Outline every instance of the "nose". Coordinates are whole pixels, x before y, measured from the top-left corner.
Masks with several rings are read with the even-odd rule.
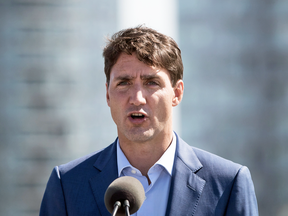
[[[143,89],[139,86],[135,86],[135,87],[131,89],[130,98],[129,100],[130,104],[137,106],[143,105],[146,104],[145,94],[144,93]]]

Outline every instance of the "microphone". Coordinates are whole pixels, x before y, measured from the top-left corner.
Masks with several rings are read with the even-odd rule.
[[[129,215],[129,210],[130,208],[130,213],[133,214],[140,208],[143,203],[145,199],[145,192],[143,187],[140,181],[137,179],[133,177],[129,176],[124,176],[118,178],[111,183],[107,189],[105,193],[104,199],[105,205],[107,209],[112,215],[116,215],[117,209],[118,211],[117,216],[122,216]]]

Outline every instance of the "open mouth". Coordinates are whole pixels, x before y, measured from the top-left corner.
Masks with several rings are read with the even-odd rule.
[[[144,119],[145,117],[145,115],[138,113],[135,113],[131,114],[131,117],[134,119]]]

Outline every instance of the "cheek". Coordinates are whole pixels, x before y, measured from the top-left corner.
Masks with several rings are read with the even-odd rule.
[[[119,125],[121,118],[121,113],[119,111],[119,105],[118,107],[112,104],[111,104],[110,108],[111,116],[116,125]]]
[[[110,108],[111,114],[112,117],[115,123],[120,121],[123,117],[125,114],[125,99],[119,95],[111,94],[110,95],[109,101],[108,103]]]
[[[172,116],[172,97],[171,99],[170,95],[163,95],[162,97],[158,98],[157,102],[154,105],[153,109],[155,110],[155,114],[160,122],[166,121],[168,119]]]

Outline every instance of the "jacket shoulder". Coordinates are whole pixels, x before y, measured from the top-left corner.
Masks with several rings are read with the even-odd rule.
[[[178,148],[178,156],[180,156],[182,160],[186,165],[188,167],[199,176],[205,176],[207,179],[210,175],[211,178],[221,176],[225,177],[225,176],[229,177],[235,176],[239,170],[243,166],[237,163],[236,163],[212,153],[192,146],[188,144],[179,137],[178,138],[179,143]]]
[[[114,149],[113,146],[114,142],[108,146],[107,147],[92,153],[86,155],[71,161],[65,164],[63,164],[57,167],[59,173],[62,177],[65,176],[75,176],[75,174],[80,175],[89,173],[90,168],[91,169],[95,170],[96,169],[94,165],[101,165],[103,161],[103,157],[106,161],[107,159],[107,155],[111,155],[111,153]]]
[[[203,165],[202,169],[199,170],[197,174],[207,180],[217,179],[218,180],[225,181],[230,181],[235,178],[235,177],[239,171],[243,166],[230,160],[224,158],[214,154],[198,148],[192,147],[192,148],[199,160],[202,164]]]
[[[258,210],[254,187],[250,172],[247,167],[223,158],[214,154],[205,151],[197,148],[192,147],[199,160],[200,160],[203,166],[197,173],[198,176],[202,178],[206,181],[206,185],[203,193],[201,202],[203,202],[203,206],[207,202],[213,203],[213,200],[219,200],[215,204],[215,215],[222,215],[225,210],[227,215],[242,215],[258,215]]]
[[[212,153],[206,151],[195,147],[191,147],[200,161],[203,165],[203,167],[208,167],[206,168],[212,169],[216,172],[220,172],[220,174],[223,170],[237,170],[237,171],[243,166],[239,164]]]

